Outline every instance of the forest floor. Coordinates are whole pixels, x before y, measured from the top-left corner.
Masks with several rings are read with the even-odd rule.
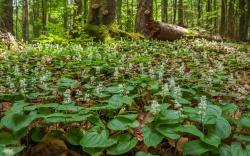
[[[74,151],[82,155],[121,155],[129,152],[129,155],[180,155],[184,153],[188,155],[219,155],[223,153],[232,155],[240,153],[250,155],[250,45],[245,43],[233,43],[213,42],[195,39],[197,40],[179,40],[175,42],[145,41],[119,41],[107,44],[95,43],[90,43],[86,46],[73,45],[63,46],[48,44],[27,45],[19,52],[0,49],[0,111],[1,115],[0,130],[0,155],[14,155],[18,153],[22,155],[54,155],[53,151],[73,153],[77,155]]]

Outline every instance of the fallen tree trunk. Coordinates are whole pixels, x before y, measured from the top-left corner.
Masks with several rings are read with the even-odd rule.
[[[184,36],[188,34],[190,31],[187,29],[176,25],[170,24],[159,22],[152,21],[146,24],[146,26],[147,32],[150,34],[144,34],[147,36],[154,39],[163,40],[173,41],[179,39]]]
[[[192,31],[186,28],[171,24],[153,21],[151,21],[147,23],[145,27],[146,27],[147,31],[145,31],[144,35],[150,38],[165,41],[174,41],[183,38],[197,38],[206,39],[210,41],[222,41],[222,38],[218,36],[214,36],[201,34],[198,32]]]

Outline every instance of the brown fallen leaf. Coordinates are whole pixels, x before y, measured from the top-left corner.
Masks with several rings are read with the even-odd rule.
[[[12,105],[10,102],[3,102],[1,103],[0,104],[0,112],[6,112],[10,110]]]
[[[239,111],[238,111],[234,114],[234,118],[235,120],[239,120],[241,117],[242,113]]]
[[[174,140],[169,140],[169,144],[173,147],[175,147],[179,152],[183,152],[184,146],[189,140],[189,138],[185,137],[181,137],[178,141]]]

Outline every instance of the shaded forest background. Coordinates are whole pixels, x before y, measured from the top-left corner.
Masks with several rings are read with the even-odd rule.
[[[34,0],[0,0],[0,30],[11,32],[17,37],[15,38],[26,41],[31,41],[44,35],[53,35],[57,37],[66,38],[74,36],[75,32],[80,34],[93,17],[99,16],[91,13],[92,4],[99,0]],[[153,11],[152,15],[155,20],[170,23],[209,34],[217,35],[218,34],[225,39],[245,41],[249,40],[249,35],[250,31],[249,27],[250,17],[250,0],[153,0]],[[127,32],[136,32],[136,15],[139,4],[142,0],[107,0],[102,2],[103,3],[112,8],[115,19],[111,24],[113,24],[120,29]]]

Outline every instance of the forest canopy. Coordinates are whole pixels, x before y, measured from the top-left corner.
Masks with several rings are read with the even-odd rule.
[[[203,33],[214,35],[219,35],[224,39],[244,41],[248,41],[249,31],[250,5],[248,0],[136,0],[60,0],[0,0],[0,30],[13,33],[17,39],[30,42],[46,35],[56,39],[74,38],[78,37],[86,32],[90,32],[92,36],[105,36],[105,27],[94,27],[97,25],[112,25],[120,32],[119,36],[126,35],[126,32],[138,32],[148,36],[162,39],[160,29],[164,29],[171,30],[175,28],[167,28],[160,24],[147,26],[148,22],[156,21],[173,24]],[[168,34],[162,36],[168,36]]]

